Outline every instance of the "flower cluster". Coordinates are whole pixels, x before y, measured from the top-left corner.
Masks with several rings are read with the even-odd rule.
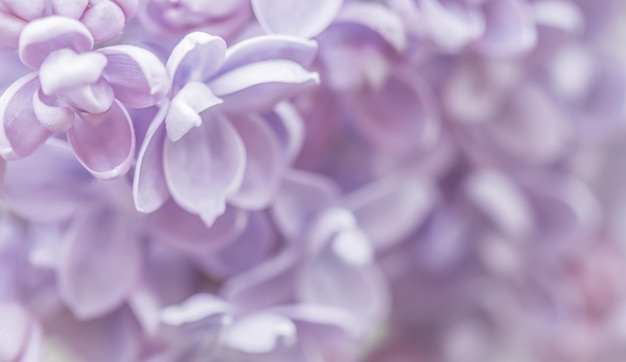
[[[626,206],[626,113],[626,69],[615,46],[624,40],[619,12],[625,8],[615,0],[0,0],[0,362],[258,362],[618,362],[626,359]]]

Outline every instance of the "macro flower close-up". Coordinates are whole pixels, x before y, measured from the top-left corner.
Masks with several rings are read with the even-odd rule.
[[[0,362],[626,362],[626,50],[626,2],[622,0],[0,0]]]

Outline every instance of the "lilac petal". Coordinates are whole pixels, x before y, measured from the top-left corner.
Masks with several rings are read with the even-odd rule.
[[[181,326],[185,324],[198,322],[207,318],[218,315],[227,315],[233,313],[233,306],[230,304],[210,294],[196,294],[179,304],[170,306],[162,310],[160,318],[162,323],[173,326]]]
[[[474,173],[466,182],[466,191],[471,201],[484,213],[504,232],[511,237],[517,238],[525,236],[533,229],[533,216],[531,206],[528,201],[516,185],[504,175],[492,170],[482,170]]]
[[[272,209],[274,220],[278,228],[287,239],[300,237],[306,233],[309,226],[318,216],[320,212],[332,205],[340,197],[340,191],[336,185],[330,180],[315,174],[298,171],[293,170],[286,174]]]
[[[209,228],[202,219],[185,211],[170,199],[161,208],[150,214],[147,220],[150,231],[154,233],[155,238],[166,243],[179,250],[195,256],[215,252],[229,243],[242,232],[246,225],[246,215],[244,211],[227,206],[223,214],[218,217]]]
[[[7,51],[14,50],[19,47],[19,37],[23,28],[28,22],[11,15],[0,11],[0,50]]]
[[[439,135],[439,121],[433,106],[434,102],[426,85],[411,76],[401,78],[400,74],[387,79],[382,88],[376,91],[364,91],[349,100],[348,104],[355,119],[355,124],[371,142],[385,149],[397,152],[404,152],[422,147],[427,147],[435,143]]]
[[[143,213],[151,213],[157,210],[168,200],[170,195],[168,190],[163,167],[163,157],[165,137],[165,132],[164,117],[167,110],[167,103],[161,107],[161,108],[149,127],[138,155],[133,182],[133,199],[137,210]]]
[[[276,235],[269,219],[266,214],[258,212],[253,213],[248,213],[245,228],[240,234],[223,248],[206,256],[198,258],[198,266],[206,270],[209,275],[216,276],[223,279],[229,278],[247,271],[265,261],[270,254],[275,245]]]
[[[89,0],[51,0],[52,13],[56,15],[60,15],[71,18],[78,19],[83,15],[89,4]]]
[[[497,146],[512,156],[526,161],[535,163],[550,162],[563,154],[571,140],[573,130],[571,124],[561,110],[542,88],[531,85],[524,85],[519,88],[505,105],[500,117],[487,130],[490,137]]]
[[[21,361],[21,356],[28,342],[29,336],[33,328],[31,318],[26,310],[17,304],[9,303],[2,303],[0,306],[0,321],[2,321],[3,329],[12,331],[9,333],[3,333],[0,337],[0,360],[5,361]]]
[[[136,13],[139,6],[139,0],[111,0],[115,3],[120,7],[123,12],[125,16],[127,21],[134,17],[135,13]]]
[[[276,106],[272,112],[264,114],[263,117],[278,139],[282,148],[283,154],[288,164],[294,161],[303,147],[305,134],[304,121],[302,117],[296,109],[289,102],[281,102]]]
[[[333,20],[341,8],[343,0],[323,0],[312,2],[305,0],[252,0],[253,8],[257,19],[266,32],[291,35],[307,38],[312,38],[321,33]]]
[[[397,51],[401,52],[406,48],[407,42],[404,26],[400,17],[383,5],[376,3],[348,3],[342,9],[333,23],[334,24],[355,25],[364,27],[372,31],[383,39]]]
[[[57,50],[64,49],[72,50],[77,53],[87,52],[91,50],[94,42],[91,34],[87,28],[76,20],[59,16],[51,16],[42,19],[36,20],[28,24],[21,33],[19,43],[19,55],[23,63],[33,68],[38,68],[49,54]]]
[[[306,323],[317,326],[323,326],[332,327],[355,336],[358,331],[358,322],[348,313],[342,310],[332,307],[322,305],[306,304],[301,303],[292,305],[270,308],[270,312],[282,315],[298,323]]]
[[[94,37],[95,44],[111,40],[121,33],[126,23],[126,19],[122,9],[111,1],[99,1],[91,4],[84,13],[81,18],[81,22],[90,30]]]
[[[93,123],[97,123],[97,119],[101,118],[103,113],[107,111],[112,107],[115,96],[113,90],[105,79],[101,78],[97,82],[88,85],[67,90],[62,92],[59,97],[74,108],[75,111],[81,115],[84,119],[89,120],[95,119]]]
[[[412,233],[424,220],[433,207],[437,197],[437,192],[433,184],[425,179],[407,175],[406,179],[399,177],[393,177],[381,180],[352,192],[344,198],[344,205],[353,212],[360,228],[369,238],[376,248],[381,249],[388,248],[398,242],[402,241]]]
[[[246,152],[246,164],[242,183],[240,189],[228,199],[233,205],[247,209],[261,209],[267,207],[273,199],[278,189],[286,164],[278,139],[262,118],[254,117],[234,117],[230,120],[237,130],[243,142]]]
[[[221,290],[220,295],[242,308],[253,309],[260,309],[283,304],[293,299],[294,278],[300,259],[297,253],[292,249],[287,249],[278,255],[268,259],[257,267],[246,272],[235,276],[225,281]]]
[[[65,241],[61,248],[60,262],[57,272],[61,296],[75,315],[81,319],[88,319],[100,316],[112,311],[122,304],[139,282],[142,262],[142,250],[137,237],[136,222],[110,208],[94,205],[75,219],[69,230]]]
[[[80,165],[72,154],[71,150],[65,143],[52,139],[37,150],[30,157],[9,163],[2,188],[2,198],[9,206],[13,212],[32,221],[45,222],[59,221],[70,218],[76,211],[88,198],[90,194],[92,178]],[[35,173],[39,177],[32,177]]]
[[[79,117],[75,119],[74,127],[67,132],[70,144],[76,156],[83,166],[96,177],[103,179],[115,178],[126,173],[130,168],[135,152],[135,141],[133,125],[125,109],[116,101],[98,124],[90,124]]]
[[[311,66],[317,54],[318,46],[316,41],[308,40],[281,35],[267,35],[254,37],[241,41],[228,48],[225,61],[217,74],[222,74],[243,66],[253,63],[271,60],[289,60],[306,67]]]
[[[11,13],[22,19],[27,20],[33,20],[40,17],[44,16],[46,8],[46,0],[35,0],[26,2],[19,0],[3,0],[2,3]]]
[[[485,13],[486,30],[482,38],[478,41],[476,45],[479,50],[491,56],[507,56],[516,54],[530,50],[535,45],[537,38],[536,28],[531,11],[527,3],[519,0],[489,0],[482,6]]]
[[[446,50],[453,51],[457,51],[471,42],[479,38],[485,32],[485,21],[478,9],[473,8],[468,5],[457,2],[445,2],[438,0],[419,0],[419,7],[431,38],[439,46]]]
[[[165,123],[168,137],[171,141],[175,142],[181,139],[191,128],[200,126],[202,120],[200,113],[213,107],[223,103],[222,99],[214,95],[210,88],[202,83],[193,81],[185,84],[183,88],[175,95],[171,102],[165,119]]]
[[[63,91],[82,86],[86,86],[95,83],[101,76],[108,60],[102,54],[96,53],[77,54],[71,50],[67,49],[62,49],[50,54],[40,66],[39,74],[42,91],[47,95],[56,95]]]
[[[2,129],[0,132],[0,155],[5,158],[20,158],[25,157],[33,153],[43,142],[50,137],[51,133],[41,125],[36,116],[33,106],[33,97],[39,89],[39,81],[36,73],[31,73],[19,79],[10,86],[0,97],[0,119],[2,122]]]
[[[382,276],[377,270],[370,266],[355,266],[345,262],[342,258],[329,251],[319,257],[308,262],[299,270],[297,280],[297,293],[301,303],[308,303],[335,307],[348,313],[361,323],[361,331],[364,332],[366,327],[384,317],[388,309],[388,303],[386,285]]]
[[[311,72],[294,62],[283,60],[273,60],[254,63],[241,67],[217,77],[210,82],[209,86],[217,96],[223,98],[225,108],[235,110],[256,110],[269,110],[282,100],[292,96],[312,85],[319,83],[319,74]]]
[[[47,96],[40,90],[33,95],[33,111],[36,117],[45,128],[52,132],[65,131],[69,129],[73,124],[75,116],[75,112],[71,108],[64,105],[60,105],[58,99],[54,97]]]
[[[224,333],[224,343],[230,348],[248,353],[255,354],[269,353],[275,350],[279,343],[284,343],[289,344],[296,340],[296,326],[292,321],[285,317],[277,314],[265,313],[256,313],[238,318]]]
[[[167,70],[170,76],[174,88],[174,92],[178,92],[178,88],[190,81],[205,81],[221,67],[224,61],[226,50],[226,43],[222,38],[204,33],[200,32],[195,32],[185,36],[176,46],[172,51],[166,65]]]
[[[140,108],[147,107],[156,104],[166,96],[170,89],[170,82],[164,65],[154,54],[144,49],[127,45],[118,45],[99,49],[98,52],[105,55],[108,61],[103,76],[111,85],[115,93],[115,98],[131,107]]]
[[[217,114],[207,113],[201,126],[193,129],[177,142],[166,141],[165,146],[164,167],[167,183],[172,196],[180,206],[190,212],[201,216],[207,225],[211,225],[217,216],[221,215],[225,211],[226,198],[238,190],[241,184],[245,168],[245,149],[240,137],[228,120]]]

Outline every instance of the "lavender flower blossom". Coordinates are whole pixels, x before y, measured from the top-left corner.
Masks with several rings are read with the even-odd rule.
[[[3,124],[1,155],[5,158],[20,158],[28,156],[55,132],[66,131],[71,145],[77,157],[88,170],[100,178],[113,178],[125,173],[130,167],[135,148],[134,130],[130,118],[120,102],[133,107],[147,107],[160,101],[169,90],[169,82],[164,67],[151,53],[139,48],[128,46],[110,46],[91,52],[94,41],[89,31],[78,21],[62,17],[49,17],[33,22],[26,26],[20,37],[20,60],[36,71],[21,78],[5,91],[0,99],[0,112]],[[68,62],[73,65],[70,72],[67,67]]]
[[[287,157],[282,153],[280,137],[261,119],[249,113],[268,111],[281,100],[291,97],[301,89],[317,82],[317,74],[307,70],[302,66],[311,62],[316,50],[315,43],[282,37],[271,36],[254,38],[241,42],[226,50],[225,42],[221,38],[202,33],[192,33],[183,39],[174,49],[167,64],[172,83],[171,101],[165,103],[152,124],[139,155],[134,184],[135,203],[140,211],[149,212],[156,210],[171,196],[183,208],[202,217],[209,226],[224,212],[227,200],[235,205],[248,208],[263,208],[270,202],[282,171],[287,164]]]

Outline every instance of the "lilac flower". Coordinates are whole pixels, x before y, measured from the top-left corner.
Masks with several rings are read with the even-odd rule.
[[[144,213],[156,210],[171,196],[184,209],[201,217],[209,225],[224,212],[227,200],[234,205],[246,208],[262,208],[270,202],[284,168],[289,160],[283,149],[290,147],[289,133],[284,141],[272,128],[272,122],[279,129],[289,132],[289,123],[266,121],[250,112],[268,112],[281,100],[291,97],[301,89],[317,82],[317,75],[302,67],[312,61],[316,48],[315,43],[290,38],[273,36],[253,38],[239,43],[227,50],[223,39],[203,33],[192,33],[183,39],[174,49],[166,65],[173,83],[170,101],[165,103],[152,124],[138,158],[133,191],[137,208]]]
[[[0,111],[3,125],[1,154],[6,158],[22,158],[30,155],[55,132],[66,131],[68,139],[78,159],[93,174],[101,178],[112,178],[123,174],[129,169],[134,155],[135,143],[133,127],[129,117],[121,102],[133,107],[145,107],[155,104],[163,98],[169,89],[169,83],[164,67],[152,54],[143,49],[129,46],[110,46],[91,52],[94,41],[87,28],[76,20],[60,17],[48,17],[30,23],[20,35],[20,60],[36,71],[21,78],[5,91],[0,99]]]
[[[142,23],[147,29],[160,34],[169,35],[185,35],[190,32],[201,31],[225,37],[232,35],[249,21],[250,13],[249,0],[230,0],[226,1],[208,0],[195,1],[191,0],[174,1],[162,0],[140,0],[138,16]]]
[[[85,0],[53,0],[49,2],[45,0],[36,0],[25,3],[13,0],[3,0],[0,4],[0,26],[3,30],[0,39],[0,49],[17,49],[20,33],[29,22],[50,15],[58,15],[79,20],[91,33],[96,43],[108,41],[119,35],[128,21],[133,17],[137,7],[137,0],[107,0],[103,1]]]

